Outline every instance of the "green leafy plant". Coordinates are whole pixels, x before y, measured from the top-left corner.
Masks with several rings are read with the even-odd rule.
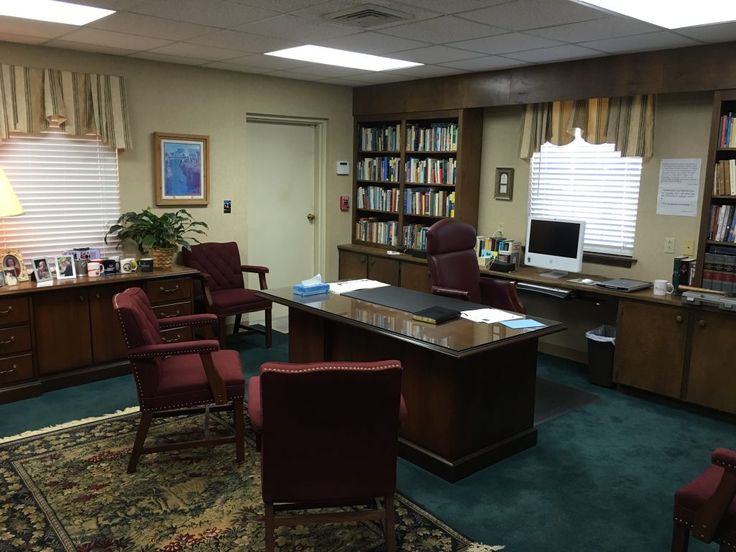
[[[166,212],[159,216],[152,212],[149,207],[140,212],[127,212],[122,214],[115,224],[111,226],[105,236],[105,244],[111,235],[119,240],[118,248],[127,240],[136,243],[139,249],[144,254],[148,248],[154,247],[165,248],[180,246],[189,249],[191,245],[190,241],[200,243],[196,236],[190,234],[204,235],[207,233],[202,229],[208,229],[207,223],[195,221],[187,210],[181,209],[175,212]]]

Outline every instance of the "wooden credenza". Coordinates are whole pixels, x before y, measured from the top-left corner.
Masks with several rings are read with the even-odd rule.
[[[376,247],[352,244],[338,245],[339,257],[339,280],[368,278],[378,280],[392,285],[424,292],[431,292],[431,279],[426,259],[405,254],[389,255],[386,249]]]
[[[112,299],[115,294],[129,287],[140,287],[145,290],[159,318],[191,314],[193,310],[192,280],[197,270],[176,266],[169,270],[146,273],[118,274],[94,278],[82,277],[72,280],[54,280],[52,285],[40,287],[31,282],[22,282],[17,285],[0,288],[0,402],[8,402],[39,394],[49,390],[121,374],[129,371],[125,343],[113,309]],[[191,339],[189,328],[168,330],[163,334],[166,341],[173,342]]]

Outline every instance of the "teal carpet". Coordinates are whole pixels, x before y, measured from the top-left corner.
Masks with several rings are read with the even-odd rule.
[[[538,368],[539,377],[594,395],[599,399],[563,412],[539,424],[539,444],[452,485],[403,460],[399,459],[398,478],[400,491],[460,532],[476,541],[506,544],[506,552],[662,552],[670,548],[672,492],[708,465],[710,451],[718,446],[736,448],[734,425],[681,409],[588,384],[584,366],[540,354]],[[0,406],[0,436],[110,412],[137,404],[132,377],[126,376],[52,392],[39,397]],[[247,336],[231,346],[240,350],[247,377],[257,372],[262,361],[288,359],[287,336],[274,332],[274,348],[265,350],[262,335]],[[718,547],[691,541],[690,552],[716,551]]]

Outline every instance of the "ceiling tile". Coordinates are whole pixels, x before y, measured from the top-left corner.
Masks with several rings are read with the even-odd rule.
[[[213,61],[218,61],[237,57],[242,55],[242,52],[188,43],[183,42],[179,42],[151,50],[152,52],[157,53],[184,57],[191,58],[195,58]]]
[[[605,40],[585,42],[580,45],[604,52],[611,53],[616,53],[673,48],[697,45],[698,42],[668,31],[660,31],[658,32]]]
[[[306,8],[314,4],[323,2],[325,0],[235,0],[239,3],[258,8],[272,10],[282,13],[287,13]]]
[[[209,62],[205,59],[168,55],[151,52],[138,52],[131,55],[131,57],[153,61],[167,62],[168,63],[190,65],[203,65]]]
[[[357,87],[366,86],[370,84],[356,79],[351,77],[337,77],[333,78],[323,79],[319,81],[320,83],[338,86],[347,86],[352,88]]]
[[[296,73],[289,71],[284,70],[282,71],[277,71],[269,73],[268,72],[268,76],[289,79],[309,81],[318,81],[324,78],[324,77],[319,76],[306,73]]]
[[[54,39],[44,44],[47,46],[57,48],[76,50],[98,53],[117,55],[127,55],[135,52],[135,50],[95,44],[84,43],[58,39]]]
[[[68,41],[123,49],[131,51],[137,51],[146,50],[159,47],[170,44],[169,40],[158,39],[108,31],[84,27],[64,35],[63,40]]]
[[[487,71],[527,65],[529,63],[501,56],[494,56],[490,55],[471,59],[453,62],[442,64],[450,67],[472,72],[477,71]]]
[[[342,67],[305,62],[297,66],[288,70],[288,71],[299,74],[306,73],[326,78],[344,76],[353,76],[363,74],[367,72],[352,68]]]
[[[226,60],[221,62],[208,62],[202,66],[209,68],[218,69],[245,73],[258,74],[266,74],[273,71],[273,69],[260,68],[256,67],[250,67],[242,65],[230,63]]]
[[[392,54],[393,56],[403,60],[418,62],[429,64],[435,64],[475,57],[477,57],[477,53],[438,45],[403,51]]]
[[[426,78],[442,76],[449,76],[462,73],[462,71],[451,67],[435,65],[425,65],[416,67],[406,68],[394,71],[388,71],[383,73],[388,75],[395,74],[399,74],[413,77],[414,78]]]
[[[389,72],[371,72],[370,74],[360,75],[350,78],[353,80],[362,82],[363,85],[380,84],[403,81],[410,80],[417,78],[410,75],[404,75],[393,71]]]
[[[298,66],[304,62],[271,56],[259,55],[252,55],[229,59],[225,62],[229,65],[235,65],[247,69],[256,69],[260,71],[264,71],[287,70]]]
[[[493,54],[500,54],[563,45],[558,41],[554,41],[539,37],[523,33],[509,33],[505,34],[462,42],[453,43],[453,47],[460,48],[482,53]]]
[[[343,49],[377,55],[398,51],[422,47],[428,45],[425,43],[373,32],[364,32],[343,37],[335,38],[323,41],[318,41],[317,44],[328,47]]]
[[[333,17],[361,8],[367,4],[379,9],[385,7],[387,12],[397,14],[404,19],[367,28],[355,23],[342,23],[356,31],[381,29],[404,22],[421,20],[438,16],[442,14],[422,6],[403,5],[397,2],[386,0],[328,0],[324,2],[316,2],[310,7],[294,12],[295,14],[307,18],[325,21],[331,21]]]
[[[90,6],[114,10],[121,11],[128,10],[147,1],[145,0],[76,0],[76,3],[82,4]]]
[[[576,45],[569,44],[567,45],[504,54],[508,57],[532,63],[537,63],[552,62],[593,57],[604,55],[603,53]]]
[[[515,31],[565,24],[600,18],[605,16],[604,12],[566,0],[518,0],[470,12],[465,12],[461,16],[470,20],[498,26]]]
[[[17,35],[10,33],[0,31],[0,41],[16,43],[27,44],[39,45],[43,44],[49,40],[48,38],[44,37],[36,37],[29,35]]]
[[[307,43],[356,33],[356,29],[351,27],[329,23],[292,15],[281,15],[262,21],[235,26],[232,30],[279,38],[289,39],[298,42]]]
[[[658,27],[638,20],[622,17],[605,17],[605,18],[569,24],[536,29],[526,32],[529,34],[545,38],[567,42],[580,42],[612,38],[658,31]]]
[[[38,21],[8,17],[0,17],[0,33],[13,34],[19,36],[28,35],[34,37],[56,38],[80,28],[78,26]]]
[[[233,26],[268,18],[279,13],[272,10],[249,6],[233,0],[208,0],[204,3],[200,0],[149,0],[131,10],[135,13],[150,15],[173,20],[224,28],[229,28]]]
[[[87,27],[159,38],[177,41],[184,40],[210,32],[214,28],[206,26],[156,17],[125,12],[119,12],[103,19],[90,23]]]
[[[509,0],[454,0],[450,1],[446,0],[403,0],[394,3],[399,4],[404,4],[432,10],[445,14],[455,14],[461,12],[486,8],[490,6],[509,2]]]
[[[679,29],[675,31],[678,34],[686,36],[699,41],[708,42],[723,42],[736,40],[736,22],[730,22],[714,25],[708,25]]]
[[[228,30],[222,30],[200,36],[188,41],[193,44],[197,44],[219,48],[234,50],[247,53],[261,53],[298,46],[299,43],[279,38],[268,37]]]
[[[452,16],[444,16],[414,23],[399,25],[381,31],[382,33],[436,44],[440,44],[483,37],[507,32],[506,30],[491,26],[473,22]]]

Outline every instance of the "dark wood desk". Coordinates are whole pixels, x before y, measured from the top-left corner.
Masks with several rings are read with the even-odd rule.
[[[402,425],[400,437],[400,455],[449,481],[456,481],[490,464],[535,444],[537,434],[533,423],[538,337],[565,329],[560,323],[536,318],[547,325],[539,329],[512,330],[499,323],[492,324],[476,323],[461,319],[436,326],[413,320],[410,313],[339,295],[327,294],[303,298],[292,294],[290,287],[257,293],[289,308],[289,359],[293,362],[313,362],[325,360],[363,361],[399,358],[404,368],[402,388],[408,411],[408,418]]]

